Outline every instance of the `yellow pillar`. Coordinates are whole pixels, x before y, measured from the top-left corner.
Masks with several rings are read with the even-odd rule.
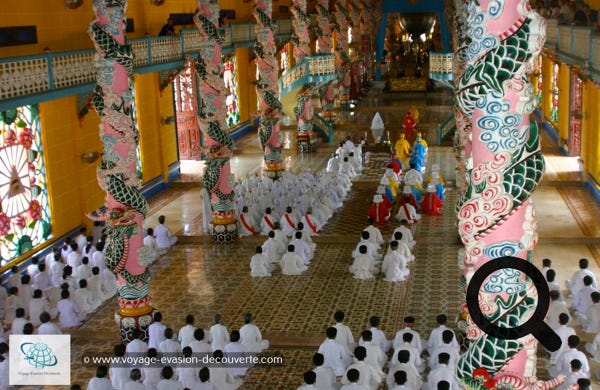
[[[240,123],[251,120],[250,113],[255,110],[250,106],[248,96],[249,98],[251,91],[254,87],[249,81],[255,76],[250,74],[251,67],[249,61],[249,48],[236,48],[235,52],[237,79],[238,91],[238,104],[240,119]]]
[[[596,181],[600,181],[600,136],[597,130],[600,125],[600,90],[591,80],[587,80],[584,86],[582,141],[583,175],[583,180],[588,181],[588,174],[595,178]]]
[[[549,58],[543,55],[542,70],[542,97],[541,106],[542,114],[544,119],[550,121],[551,113],[552,89],[552,71],[553,61]]]
[[[560,90],[558,106],[558,129],[560,146],[568,142],[569,122],[570,89],[570,67],[566,64],[561,64],[559,72],[559,90]]]

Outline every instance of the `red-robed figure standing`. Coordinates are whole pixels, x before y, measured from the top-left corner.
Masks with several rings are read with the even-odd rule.
[[[424,197],[421,204],[421,209],[424,214],[431,215],[442,215],[442,210],[444,203],[437,195],[435,191],[435,187],[431,185],[427,189],[427,193]]]

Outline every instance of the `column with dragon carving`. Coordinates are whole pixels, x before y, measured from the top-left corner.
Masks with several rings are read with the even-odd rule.
[[[100,136],[104,143],[104,152],[97,171],[99,185],[106,191],[105,211],[98,211],[89,218],[106,221],[105,231],[108,236],[105,261],[107,268],[114,272],[118,280],[118,299],[119,309],[115,316],[123,341],[131,341],[133,329],[140,329],[148,340],[148,327],[152,321],[152,306],[149,283],[150,275],[147,265],[151,256],[149,248],[143,246],[143,221],[149,207],[140,190],[140,182],[136,170],[136,151],[140,136],[133,120],[131,82],[133,63],[133,54],[130,46],[126,44],[125,35],[127,0],[94,0],[93,9],[95,17],[88,30],[97,52],[95,59],[97,74],[97,82],[92,100],[94,108],[101,118]]]
[[[297,125],[298,131],[297,136],[297,140],[299,151],[304,152],[315,151],[315,137],[313,132],[312,111],[312,103],[313,85],[305,85],[298,94],[297,98],[298,102],[294,110],[297,121]],[[307,0],[293,0],[291,6],[291,12],[293,16],[293,23],[294,31],[291,37],[294,47],[294,56],[296,64],[300,64],[306,58],[311,55],[309,30],[310,22],[310,18],[307,12]]]
[[[257,39],[254,44],[254,48],[257,58],[257,64],[260,76],[256,83],[257,96],[259,97],[259,105],[260,121],[258,133],[258,138],[264,153],[265,168],[264,174],[276,180],[284,169],[281,158],[282,148],[280,137],[280,125],[279,121],[282,115],[282,107],[278,97],[278,75],[279,69],[276,54],[276,44],[275,40],[277,25],[272,18],[272,0],[256,0],[255,7],[253,12],[257,22],[256,30],[257,34]]]
[[[366,60],[360,56],[361,38],[360,27],[361,25],[360,20],[361,10],[360,5],[362,0],[348,0],[348,23],[351,30],[353,53],[352,57],[350,58],[351,62],[350,66],[356,66],[356,62],[361,62]],[[354,74],[355,70],[352,70],[348,73],[350,74],[351,90],[353,80],[355,84],[355,89],[352,90],[351,95],[359,95],[361,88],[361,74]]]
[[[316,5],[317,19],[317,31],[318,53],[321,54],[331,54],[332,50],[332,40],[331,36],[332,28],[330,21],[329,4],[329,0],[318,0]],[[321,104],[322,114],[323,117],[330,121],[334,120],[334,107],[336,96],[336,80],[319,85],[319,95]]]
[[[528,0],[500,0],[495,2],[481,1],[468,3],[468,33],[470,40],[466,49],[466,67],[458,83],[457,100],[466,121],[470,122],[471,158],[467,166],[465,195],[459,202],[459,233],[465,246],[464,259],[464,271],[467,284],[478,268],[490,260],[505,256],[512,256],[528,260],[537,242],[535,210],[531,198],[543,174],[544,164],[536,122],[529,120],[536,103],[532,88],[528,81],[528,73],[532,71],[534,58],[539,55],[545,41],[545,21],[531,8]],[[466,333],[469,340],[468,350],[460,357],[456,373],[465,388],[549,389],[560,383],[564,378],[539,381],[535,378],[537,341],[530,335],[517,340],[503,340],[482,332],[468,316]],[[520,271],[506,269],[498,271],[484,282],[477,298],[483,314],[497,326],[511,328],[523,324],[535,308],[538,292]]]
[[[205,137],[206,167],[203,180],[205,188],[209,192],[212,211],[212,221],[211,234],[214,241],[221,243],[229,243],[237,238],[237,231],[234,204],[234,193],[232,187],[233,176],[230,169],[230,159],[233,147],[233,141],[225,125],[226,107],[222,93],[225,89],[222,54],[223,34],[218,25],[220,8],[217,0],[198,0],[194,21],[204,42],[200,50],[199,56],[196,67],[200,80],[201,93],[204,103],[199,116],[199,126]]]
[[[346,7],[346,0],[338,0],[335,4],[336,34],[336,63],[339,93],[339,97],[340,105],[344,105],[348,102],[350,94],[351,79],[350,78],[350,60],[348,52],[349,47],[348,40],[348,25],[349,13]]]

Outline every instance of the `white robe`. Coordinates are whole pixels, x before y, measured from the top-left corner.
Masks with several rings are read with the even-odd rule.
[[[580,289],[584,287],[583,280],[584,276],[591,276],[593,281],[592,286],[595,287],[597,286],[597,282],[596,277],[594,273],[588,269],[580,269],[576,271],[570,280],[566,280],[565,283],[566,286],[572,296],[575,296]]]
[[[161,342],[165,340],[164,331],[166,328],[166,326],[160,322],[153,322],[148,329],[149,338],[148,342],[149,348],[158,349]]]
[[[370,241],[379,246],[379,247],[385,243],[385,242],[381,233],[380,229],[372,225],[368,225],[363,231],[367,231],[369,234],[369,241]]]
[[[410,333],[413,335],[413,339],[410,344],[418,350],[420,355],[423,351],[422,340],[420,334],[416,331],[408,327],[405,327],[397,332],[394,339],[393,344],[394,349],[403,343],[403,333]]]
[[[268,235],[268,234],[271,230],[275,230],[274,228],[276,220],[272,215],[266,214],[262,217],[260,225],[261,227],[261,234],[264,235]]]
[[[351,362],[350,356],[348,355],[344,346],[331,339],[326,339],[320,346],[318,350],[324,357],[324,366],[332,368],[336,376],[342,376]]]
[[[242,380],[233,376],[230,369],[226,367],[209,367],[210,377],[210,382],[214,385],[216,389],[221,390],[234,390],[238,388],[243,384]]]
[[[416,243],[416,241],[414,240],[412,232],[408,227],[401,225],[394,230],[394,233],[398,232],[402,233],[402,237],[401,242],[405,243],[411,251],[413,249]],[[392,234],[393,238],[394,234]]]
[[[78,326],[81,324],[80,318],[75,306],[75,303],[70,299],[62,299],[58,302],[57,307],[59,314],[59,320],[60,326],[64,328],[68,328]]]
[[[457,382],[456,377],[454,373],[454,369],[444,364],[445,365],[439,365],[437,368],[430,371],[427,377],[427,382],[423,385],[423,390],[437,390],[437,384],[441,381],[447,381],[450,385],[450,390],[457,390],[461,389],[460,385]]]
[[[349,352],[353,351],[356,346],[356,341],[355,343],[354,337],[350,328],[346,324],[342,323],[336,323],[334,326],[337,330],[335,341],[343,345],[346,349],[349,354],[352,354]]]
[[[225,356],[229,355],[230,356],[242,356],[249,352],[244,345],[239,342],[230,342],[224,346],[223,351]],[[245,365],[241,367],[239,364],[231,368],[231,373],[235,376],[246,376],[247,370],[251,367]]]
[[[285,235],[289,237],[293,235],[296,229],[297,223],[296,219],[293,214],[289,213],[285,213],[280,219],[280,226],[282,231]]]
[[[195,330],[197,329],[195,326],[187,324],[180,329],[178,333],[178,340],[180,343],[182,349],[189,345],[191,342],[195,340],[194,335]]]
[[[239,214],[238,232],[238,236],[241,237],[251,236],[257,233],[258,231],[255,221],[253,217],[250,213],[243,213],[243,212]]]
[[[268,260],[272,263],[277,263],[286,252],[287,250],[285,244],[280,241],[274,238],[270,238],[262,244],[263,254],[267,256]]]
[[[269,347],[269,340],[263,340],[262,335],[259,328],[255,324],[249,323],[242,326],[239,331],[241,337],[240,341],[245,347],[248,352],[257,353],[261,352]]]
[[[349,267],[349,271],[353,274],[356,279],[362,280],[374,278],[374,276],[377,271],[374,265],[371,257],[365,254],[360,254],[355,257],[353,264]]]
[[[209,335],[209,341],[211,345],[212,351],[223,350],[224,346],[229,342],[229,333],[226,327],[221,324],[215,324],[210,328]]]
[[[357,384],[364,386],[367,390],[375,390],[378,388],[382,378],[376,370],[370,365],[363,361],[356,361],[347,368],[346,372],[351,369],[355,369],[359,371],[359,378]],[[350,383],[346,375],[343,375],[341,383],[344,385],[346,385]]]
[[[154,229],[154,235],[156,239],[156,244],[159,249],[167,249],[174,245],[177,241],[177,237],[172,235],[171,231],[166,225],[162,224],[158,224]]]
[[[87,390],[113,390],[113,387],[110,380],[107,378],[100,378],[94,377],[89,380],[87,387]]]
[[[37,331],[37,334],[42,335],[47,335],[62,334],[62,331],[53,323],[49,322],[47,323],[41,324]]]
[[[392,282],[402,281],[406,279],[410,272],[406,267],[407,262],[406,258],[402,257],[396,250],[388,253],[384,258],[381,267],[381,271],[386,274],[384,280]]]
[[[251,270],[250,275],[253,277],[266,277],[271,276],[271,265],[268,258],[264,254],[260,253],[259,255],[258,253],[251,257],[250,264],[250,268]]]
[[[40,318],[40,314],[44,312],[51,313],[51,310],[48,302],[46,298],[42,297],[43,298],[36,298],[32,299],[29,303],[29,314],[30,322],[36,327],[41,324]]]
[[[298,275],[302,273],[309,268],[304,264],[302,260],[297,254],[292,252],[287,252],[289,253],[284,254],[280,261],[281,271],[283,275]]]
[[[320,390],[333,390],[336,388],[335,375],[332,368],[327,366],[321,365],[312,370],[316,375],[315,387]]]
[[[314,255],[314,253],[310,248],[304,239],[295,239],[291,240],[289,244],[295,246],[294,252],[300,257],[302,261],[305,265],[309,265]]]
[[[400,206],[396,215],[396,219],[400,221],[404,219],[405,220],[406,220],[411,224],[417,222],[421,219],[421,215],[417,213],[415,207],[408,203],[403,204],[405,205]]]

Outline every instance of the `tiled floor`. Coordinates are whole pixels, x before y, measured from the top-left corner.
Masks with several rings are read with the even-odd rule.
[[[151,198],[151,213],[145,224],[153,226],[158,215],[164,214],[171,229],[182,236],[179,244],[153,267],[151,289],[155,307],[163,312],[165,323],[176,329],[183,325],[184,315],[193,312],[200,326],[208,328],[215,313],[220,313],[230,330],[241,326],[244,312],[252,312],[265,337],[271,340],[270,352],[284,355],[284,366],[252,368],[245,380],[244,389],[290,389],[302,384],[302,373],[311,367],[311,357],[323,338],[324,329],[333,322],[332,315],[335,310],[345,310],[347,322],[357,336],[367,325],[368,316],[375,314],[381,316],[383,329],[391,339],[406,314],[417,316],[418,330],[425,338],[433,326],[435,314],[446,312],[451,319],[457,315],[461,294],[457,261],[458,242],[454,209],[455,191],[449,187],[445,215],[438,217],[424,217],[416,232],[417,246],[409,280],[391,284],[382,280],[356,281],[346,270],[350,262],[350,253],[365,223],[366,212],[383,166],[381,158],[374,155],[368,172],[354,183],[352,192],[345,204],[332,218],[321,236],[314,238],[318,248],[311,268],[306,274],[294,277],[277,274],[269,278],[250,278],[248,265],[254,247],[263,240],[257,237],[244,238],[230,246],[215,245],[200,232],[201,215],[199,197],[202,163],[196,162],[182,165],[188,170],[171,189]],[[592,268],[600,276],[599,206],[577,181],[577,162],[558,155],[546,144],[548,167],[543,184],[533,197],[538,208],[539,244],[533,255],[534,263],[540,267],[542,258],[551,257],[561,283],[573,273],[580,257],[590,257]],[[73,334],[73,381],[85,384],[92,374],[92,369],[81,367],[78,360],[82,352],[109,351],[119,339],[113,316],[117,303],[113,300],[104,306]],[[340,140],[345,134],[360,135],[368,129],[371,116],[384,103],[392,139],[396,139],[401,115],[396,114],[415,102],[402,95],[387,94],[384,98],[362,100],[359,118],[335,136]],[[255,136],[251,135],[235,143],[238,148],[232,161],[232,170],[238,178],[261,171],[262,158]],[[323,142],[316,154],[298,155],[293,148],[293,131],[285,131],[284,136],[290,146],[285,152],[286,168],[295,172],[306,167],[318,170],[323,168],[331,149]],[[443,95],[418,99],[423,123],[438,123],[444,120],[440,104],[447,102]],[[431,146],[429,161],[443,164],[446,179],[453,179],[454,157],[450,147]],[[435,136],[434,126],[423,129],[430,139]],[[384,231],[386,235],[398,224],[391,221]]]

